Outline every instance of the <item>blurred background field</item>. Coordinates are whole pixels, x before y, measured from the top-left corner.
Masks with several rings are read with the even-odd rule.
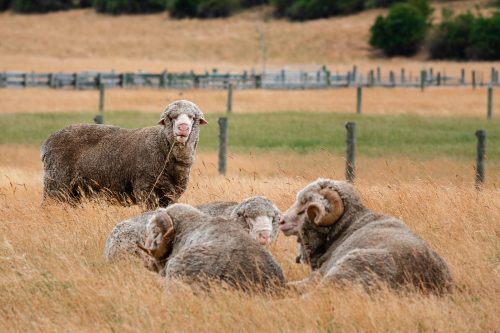
[[[201,138],[188,189],[180,201],[194,205],[217,200],[240,200],[253,195],[266,195],[283,211],[293,203],[297,190],[319,177],[345,179],[345,121],[357,122],[357,188],[368,207],[401,218],[448,261],[457,284],[453,294],[442,297],[384,291],[370,296],[356,289],[328,287],[305,297],[289,292],[282,296],[250,295],[216,288],[212,294],[195,294],[185,289],[166,290],[163,279],[145,270],[137,260],[109,265],[102,256],[106,237],[117,222],[140,213],[139,207],[111,206],[99,200],[86,201],[74,208],[65,204],[42,206],[42,169],[39,147],[50,133],[71,123],[91,123],[98,110],[98,90],[0,89],[0,332],[42,331],[205,332],[259,331],[282,332],[497,332],[500,328],[500,127],[500,95],[494,90],[493,119],[486,119],[486,87],[436,87],[423,90],[411,88],[364,88],[363,93],[363,115],[356,114],[356,89],[350,88],[320,90],[234,90],[233,112],[229,117],[228,170],[225,177],[217,173],[218,117],[225,116],[227,92],[220,90],[106,89],[104,123],[131,128],[155,125],[165,105],[176,99],[190,99],[199,105],[210,123],[201,129]],[[22,15],[8,11],[0,14],[0,71],[74,72],[81,71],[210,71],[215,68],[222,72],[261,71],[263,63],[259,38],[264,30],[267,52],[267,69],[316,67],[323,65],[342,72],[356,66],[361,73],[379,66],[386,72],[403,68],[416,73],[429,68],[457,76],[462,68],[488,76],[491,67],[500,68],[500,62],[428,61],[426,48],[410,58],[385,58],[369,46],[369,29],[378,14],[387,14],[387,9],[370,9],[357,14],[302,22],[273,18],[268,6],[241,11],[226,19],[173,19],[166,13],[108,16],[84,9],[53,13]],[[296,240],[282,236],[270,248],[290,281],[301,279],[310,274],[307,266],[295,264]],[[440,8],[450,7],[457,13],[477,10],[487,16],[494,10],[489,1],[433,1],[435,23],[442,21]],[[474,188],[476,143],[475,130],[486,129],[486,180],[482,192]]]

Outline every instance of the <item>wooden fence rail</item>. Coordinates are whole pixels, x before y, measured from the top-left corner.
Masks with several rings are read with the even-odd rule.
[[[464,68],[455,76],[433,71],[432,68],[415,73],[402,68],[399,74],[393,71],[382,73],[380,67],[363,74],[354,66],[352,70],[344,73],[330,71],[324,66],[314,71],[297,71],[287,70],[271,71],[261,74],[245,71],[239,74],[230,73],[222,74],[215,70],[210,73],[197,74],[193,72],[179,73],[170,73],[166,71],[161,73],[140,73],[91,72],[69,73],[42,73],[5,71],[0,73],[0,88],[18,88],[35,87],[85,89],[99,89],[100,84],[107,88],[147,87],[173,89],[189,89],[193,88],[210,89],[227,89],[230,83],[236,89],[321,89],[341,87],[385,87],[389,88],[404,87],[413,87],[422,89],[433,86],[483,86],[500,87],[500,82],[497,68],[491,68],[491,72],[486,75],[474,70],[467,74]]]

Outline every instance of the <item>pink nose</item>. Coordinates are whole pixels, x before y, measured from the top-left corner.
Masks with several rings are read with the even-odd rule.
[[[279,222],[279,225],[284,225],[286,222],[284,217],[282,217]]]
[[[182,131],[188,131],[189,129],[189,128],[188,124],[186,124],[182,123],[184,124],[180,124],[177,126],[177,130],[178,129]]]
[[[185,135],[189,134],[189,128],[188,124],[179,124],[177,127],[178,133],[184,135]]]
[[[270,238],[268,234],[264,234],[260,233],[258,236],[258,238],[259,244],[264,245],[268,244]]]

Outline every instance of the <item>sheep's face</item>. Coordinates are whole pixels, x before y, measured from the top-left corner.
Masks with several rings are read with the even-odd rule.
[[[331,225],[339,219],[343,213],[344,209],[343,203],[337,190],[329,186],[320,186],[319,182],[314,182],[298,193],[296,201],[293,204],[284,214],[279,225],[281,231],[287,236],[298,235],[302,225],[307,221],[311,222],[318,226],[327,226]]]
[[[174,102],[167,106],[160,119],[159,124],[165,126],[165,130],[167,133],[168,137],[173,137],[179,144],[186,144],[195,128],[197,129],[198,125],[208,124],[204,118],[203,114],[194,103],[184,100]]]
[[[237,217],[248,230],[252,238],[259,242],[262,245],[268,245],[273,241],[276,235],[278,225],[281,215],[279,210],[271,201],[266,198],[257,196],[248,199],[244,201],[234,210]]]
[[[284,213],[279,223],[279,227],[281,231],[286,235],[284,236],[298,235],[300,227],[304,222],[304,221],[307,216],[306,211],[308,204],[308,202],[295,201],[293,205]]]

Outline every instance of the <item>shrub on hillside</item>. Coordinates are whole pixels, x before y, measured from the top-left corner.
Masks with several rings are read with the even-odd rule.
[[[241,0],[241,5],[243,8],[247,8],[257,6],[269,4],[271,2],[268,0]]]
[[[465,14],[462,14],[454,18],[450,11],[443,11],[443,20],[434,30],[431,37],[429,47],[431,58],[438,59],[450,59],[463,60],[467,58],[466,49],[471,45],[471,35],[474,22],[474,16],[469,12]]]
[[[467,55],[469,59],[482,60],[500,60],[500,12],[496,12],[491,17],[487,18],[480,15],[475,21],[471,34],[471,44],[467,51]]]
[[[200,0],[172,0],[168,2],[167,8],[169,11],[171,17],[179,18],[192,17],[196,17],[197,7]]]
[[[271,3],[274,7],[274,15],[277,17],[285,17],[286,15],[286,11],[294,2],[294,0],[271,0]]]
[[[430,52],[431,58],[438,59],[479,60],[500,60],[500,13],[495,13],[489,18],[480,15],[476,17],[469,12],[453,17],[451,13],[445,13],[445,18],[435,29],[430,41]]]
[[[370,44],[375,47],[383,50],[386,55],[391,56],[400,55],[407,56],[415,54],[417,52],[425,38],[428,26],[428,18],[414,5],[407,3],[400,3],[391,7],[390,11],[386,17],[378,16],[374,24],[371,28]]]
[[[231,15],[235,11],[239,8],[239,0],[204,0],[199,3],[197,8],[197,12],[196,16],[200,18],[212,18],[227,17]]]
[[[338,0],[336,1],[335,2],[335,9],[336,13],[335,14],[341,15],[345,15],[359,12],[365,9],[365,0]]]
[[[292,20],[297,20],[301,21],[305,20],[316,19],[327,17],[333,15],[335,9],[334,5],[335,1],[333,0],[295,0],[290,6],[285,9],[285,16]]]
[[[366,0],[365,3],[365,7],[368,8],[372,8],[389,7],[394,4],[399,2],[403,2],[407,0]]]
[[[73,7],[73,0],[12,0],[10,6],[13,11],[23,13],[44,13],[54,11],[65,10],[69,9]]]
[[[3,11],[7,10],[10,6],[11,2],[10,0],[0,0],[0,12]]]
[[[114,14],[132,14],[147,13],[158,12],[162,11],[166,9],[166,4],[165,0],[94,0],[93,5],[97,12],[103,13]]]
[[[170,0],[168,7],[171,17],[180,18],[190,17],[207,18],[226,17],[231,15],[235,10],[239,8],[240,3],[239,0]]]
[[[286,0],[278,0],[274,2],[276,10],[275,15],[278,16],[285,16],[292,20],[301,20],[299,21],[324,18],[336,15],[344,15],[358,12],[364,9],[365,0],[292,0],[294,1]]]

